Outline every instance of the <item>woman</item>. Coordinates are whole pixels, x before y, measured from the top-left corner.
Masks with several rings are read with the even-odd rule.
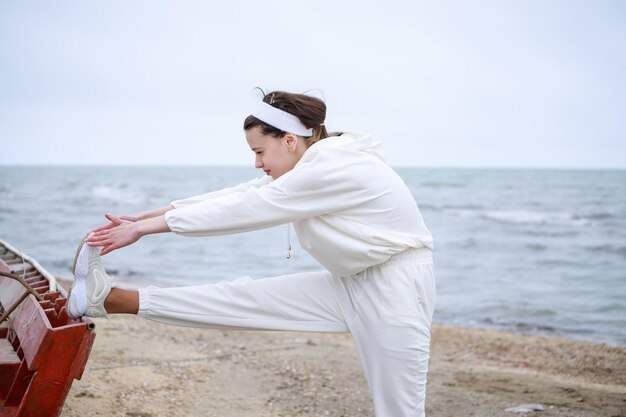
[[[75,263],[75,281],[68,305],[71,316],[104,316],[108,313],[129,313],[167,324],[195,327],[352,333],[373,398],[377,417],[424,416],[425,386],[429,355],[430,329],[434,306],[435,286],[431,235],[410,192],[401,179],[384,161],[381,144],[367,135],[355,133],[327,133],[324,125],[326,106],[321,100],[304,95],[276,91],[266,95],[253,114],[244,120],[245,139],[256,156],[255,166],[267,175],[235,187],[172,202],[170,206],[132,216],[106,216],[111,223],[94,230],[79,249]],[[136,291],[112,288],[99,256],[136,242],[145,235],[170,231],[186,236],[213,236],[255,230],[293,222],[300,244],[327,270],[254,280],[247,277],[217,284],[175,288],[150,287]]]

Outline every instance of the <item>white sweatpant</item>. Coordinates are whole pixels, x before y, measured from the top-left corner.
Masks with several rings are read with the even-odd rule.
[[[301,273],[254,280],[248,277],[207,285],[172,288],[149,287],[139,291],[139,316],[166,324],[195,327],[248,330],[276,330],[326,332],[352,332],[378,417],[424,416],[425,387],[429,356],[430,331],[435,299],[435,283],[432,253],[429,249],[408,249],[385,262],[348,277],[336,277],[327,272]]]

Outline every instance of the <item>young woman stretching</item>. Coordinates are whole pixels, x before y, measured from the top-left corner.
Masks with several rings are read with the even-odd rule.
[[[350,332],[353,336],[373,399],[377,417],[423,416],[430,341],[430,330],[435,298],[435,284],[431,235],[410,192],[399,176],[384,162],[381,144],[367,135],[347,132],[327,134],[324,124],[326,107],[321,100],[304,95],[276,91],[266,95],[251,116],[244,120],[245,138],[256,156],[255,165],[267,175],[234,187],[171,202],[170,206],[136,215],[106,216],[111,223],[94,230],[79,248],[74,266],[75,280],[67,308],[73,317],[128,313],[171,325],[226,329],[277,330],[323,332]],[[100,260],[100,256],[133,243],[145,235],[170,231],[186,236],[213,236],[250,231],[293,223],[300,245],[327,270],[253,280],[247,277],[217,284],[174,288],[149,287],[135,291],[113,288]]]

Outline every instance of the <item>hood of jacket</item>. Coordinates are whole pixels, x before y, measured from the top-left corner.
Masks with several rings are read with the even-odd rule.
[[[354,132],[331,132],[328,137],[319,141],[306,150],[303,156],[305,162],[319,151],[332,148],[360,152],[367,152],[385,163],[385,155],[382,142],[373,139],[369,134]]]

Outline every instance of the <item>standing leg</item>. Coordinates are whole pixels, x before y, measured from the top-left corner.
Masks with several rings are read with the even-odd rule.
[[[357,277],[343,279],[351,283],[343,287],[352,291],[353,314],[345,313],[348,326],[352,332],[374,402],[377,417],[424,417],[426,379],[429,357],[430,329],[434,306],[435,291],[434,270],[431,258],[401,254],[382,265],[369,268]]]
[[[171,288],[150,287],[139,290],[139,316],[167,324],[194,327],[260,330],[278,330],[328,332],[349,332],[340,310],[331,282],[331,274],[327,272],[308,272],[254,280],[248,277],[243,277],[231,282],[226,281],[216,284]]]

